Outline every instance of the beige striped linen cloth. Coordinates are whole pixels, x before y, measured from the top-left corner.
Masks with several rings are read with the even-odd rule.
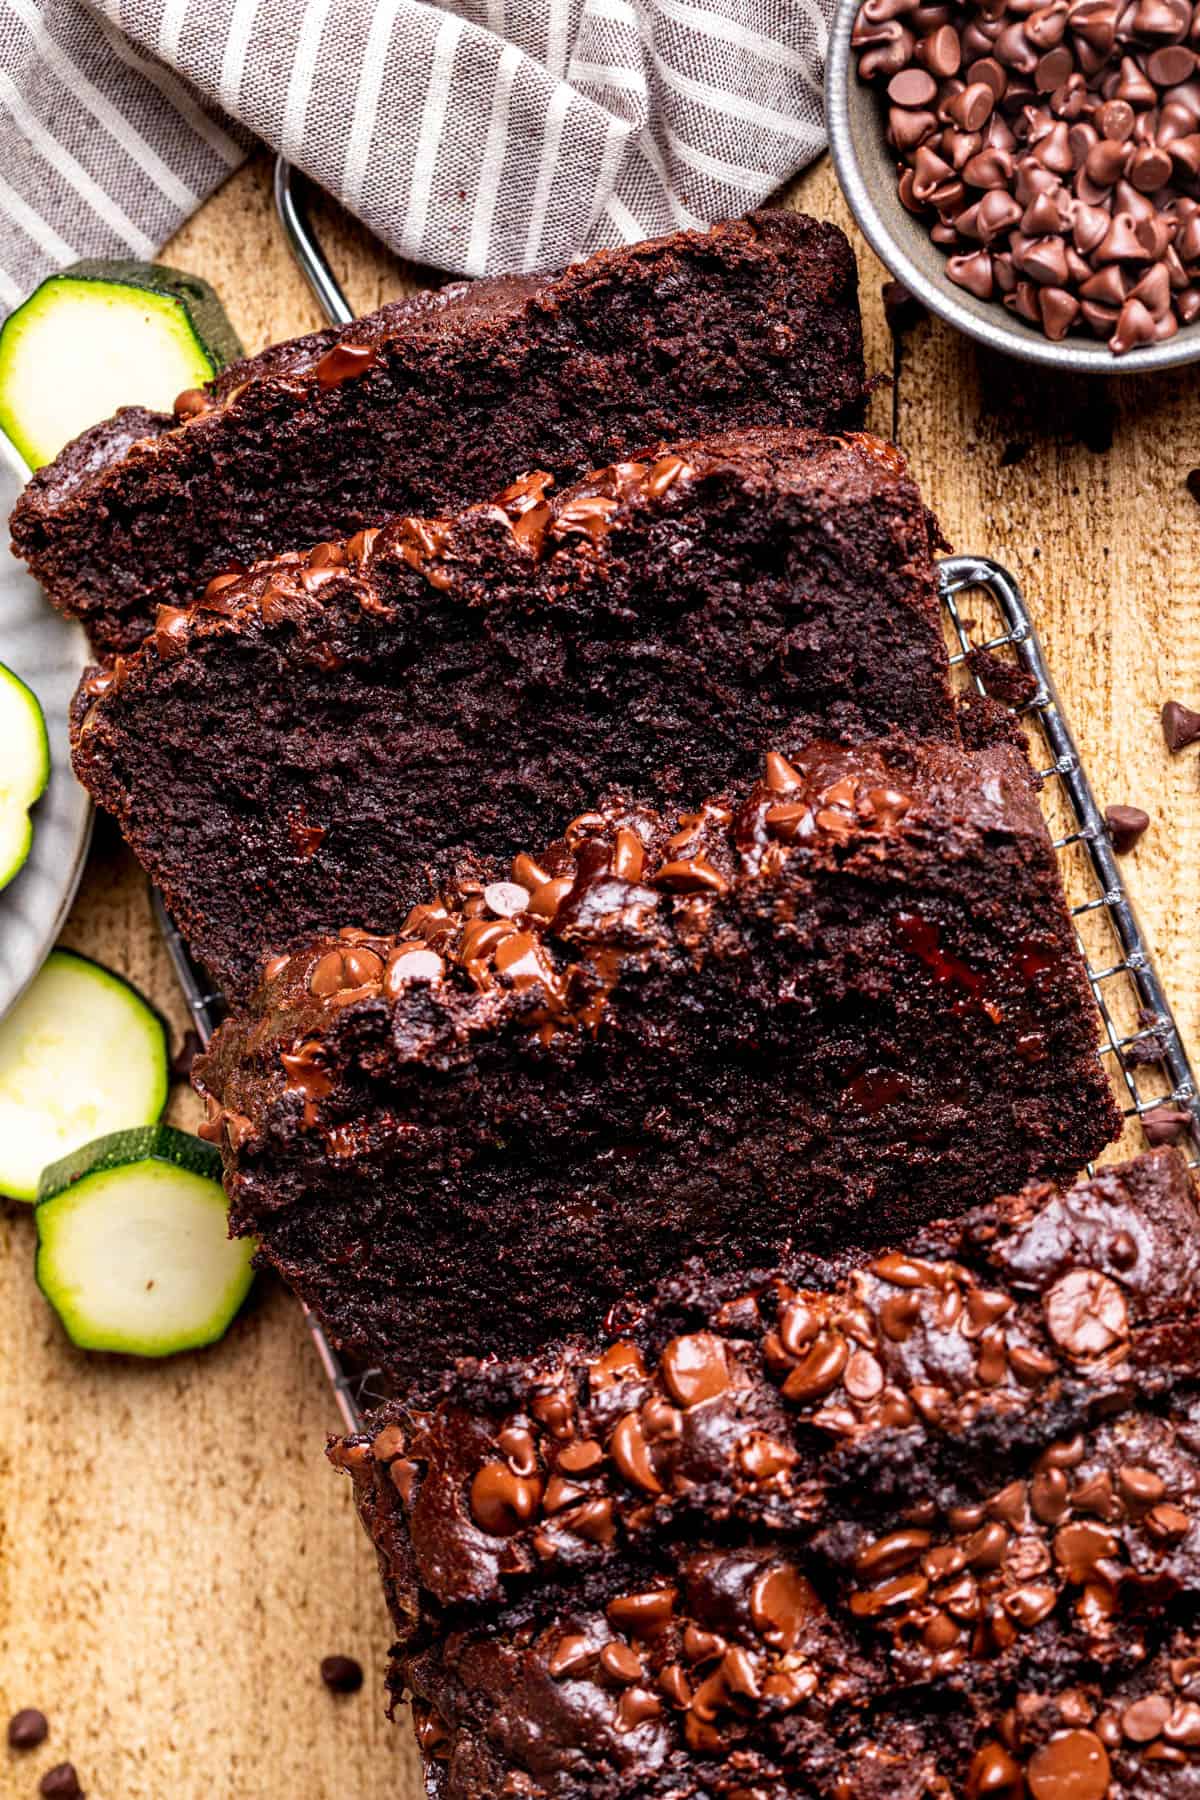
[[[828,0],[347,0],[0,0],[0,313],[9,310],[46,274],[85,255],[148,257],[261,139],[339,199],[396,251],[420,264],[467,275],[555,268],[581,253],[745,212],[813,158],[823,146],[821,88]]]

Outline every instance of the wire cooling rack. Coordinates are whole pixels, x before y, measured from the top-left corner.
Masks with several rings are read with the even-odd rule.
[[[1200,1162],[1200,1102],[1190,1061],[1128,893],[1089,780],[1065,718],[1027,605],[1013,575],[991,559],[965,555],[947,558],[939,564],[939,584],[952,669],[959,687],[996,690],[1006,671],[1022,679],[1027,694],[1016,707],[1042,784],[1041,798],[1102,1028],[1100,1052],[1125,1117],[1125,1133],[1111,1154],[1133,1155],[1146,1145],[1140,1119],[1153,1108],[1169,1104],[1189,1112],[1192,1122],[1186,1148],[1193,1168]],[[275,201],[288,242],[321,307],[332,323],[346,323],[354,316],[314,234],[288,166],[281,160],[276,167]],[[198,1036],[206,1045],[224,1013],[224,1000],[206,977],[156,896],[157,916]],[[357,1430],[365,1410],[385,1396],[379,1371],[346,1368],[312,1315],[305,1310],[317,1352],[348,1429]]]

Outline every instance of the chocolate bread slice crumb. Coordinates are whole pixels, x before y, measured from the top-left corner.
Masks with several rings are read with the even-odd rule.
[[[664,438],[745,425],[854,425],[866,392],[854,254],[839,229],[798,214],[773,209],[717,227],[598,254],[558,275],[461,283],[390,304],[376,315],[269,349],[226,370],[203,392],[181,396],[176,418],[132,408],[85,433],[31,480],[12,517],[13,542],[59,608],[82,619],[102,653],[129,651],[151,630],[159,604],[185,605],[213,576],[289,547],[352,534],[397,513],[440,513],[480,499],[535,465],[563,481]]]
[[[925,508],[898,452],[871,436],[764,430],[676,445],[650,462],[620,464],[557,496],[538,475],[449,520],[407,520],[218,582],[192,611],[163,610],[155,634],[133,659],[85,678],[73,715],[74,762],[81,781],[115,817],[196,952],[227,991],[244,996],[270,953],[344,922],[388,932],[430,885],[450,882],[473,857],[509,859],[612,789],[666,807],[752,779],[768,746],[788,751],[816,732],[853,739],[897,727],[919,737],[956,739]]]
[[[739,1283],[693,1268],[604,1336],[516,1362],[463,1362],[422,1409],[394,1401],[330,1453],[352,1476],[398,1635],[391,1680],[395,1700],[411,1696],[431,1797],[471,1800],[502,1792],[560,1800],[734,1800],[747,1794],[820,1800],[976,1800],[1065,1794],[1191,1800],[1200,1776],[1200,1212],[1183,1158],[1162,1150],[1060,1192],[1040,1185],[868,1257],[795,1260]]]
[[[1097,1022],[1025,757],[1008,743],[969,753],[947,745],[896,742],[847,748],[816,742],[789,761],[772,753],[765,782],[737,802],[704,804],[680,820],[614,807],[582,815],[546,854],[517,857],[508,880],[468,883],[417,906],[394,939],[350,929],[273,960],[257,1003],[226,1024],[195,1074],[225,1159],[233,1229],[260,1237],[264,1255],[321,1315],[335,1340],[412,1379],[483,1348],[512,1356],[594,1323],[627,1292],[644,1292],[694,1250],[714,1274],[778,1253],[784,1243],[880,1242],[1034,1176],[1068,1176],[1119,1131],[1119,1116],[1097,1055]]]

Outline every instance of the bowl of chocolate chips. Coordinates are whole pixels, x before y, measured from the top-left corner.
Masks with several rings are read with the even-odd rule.
[[[828,127],[837,173],[861,227],[886,266],[938,315],[998,351],[1064,369],[1112,374],[1172,366],[1200,358],[1200,0],[1152,0],[840,0],[831,36],[827,84]]]

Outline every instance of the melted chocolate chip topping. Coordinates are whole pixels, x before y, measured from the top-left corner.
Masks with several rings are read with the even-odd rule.
[[[721,801],[709,801],[668,830],[656,815],[612,805],[577,817],[544,853],[517,855],[507,880],[465,880],[454,890],[413,908],[394,937],[382,937],[345,927],[336,943],[320,943],[267,964],[268,1004],[278,1004],[285,992],[303,992],[337,1010],[369,996],[399,1000],[412,982],[452,982],[481,992],[538,990],[538,1003],[525,1016],[545,1036],[569,1028],[595,1029],[624,954],[635,954],[661,937],[666,917],[702,935],[716,901],[738,882],[774,875],[799,846],[823,846],[835,853],[863,841],[895,835],[915,802],[881,780],[873,754],[817,743],[794,767],[776,752],[767,757],[767,776],[736,815]]]
[[[521,1691],[532,1718],[549,1719],[603,1756],[621,1740],[647,1773],[669,1758],[729,1760],[773,1800],[793,1790],[784,1766],[816,1732],[825,1760],[798,1765],[814,1792],[838,1800],[895,1793],[1021,1800],[1175,1792],[1139,1783],[1149,1772],[1200,1766],[1200,1639],[1164,1622],[1200,1592],[1200,1339],[1194,1327],[1200,1266],[1176,1272],[1169,1300],[1154,1300],[1179,1233],[1200,1223],[1190,1177],[1177,1153],[1161,1150],[1062,1195],[1045,1184],[837,1273],[814,1265],[708,1291],[685,1330],[686,1285],[660,1302],[677,1329],[658,1336],[653,1305],[625,1336],[526,1365],[463,1364],[428,1412],[393,1403],[366,1432],[335,1447],[382,1552],[395,1542],[401,1678],[438,1717],[426,1755],[445,1760],[473,1729],[439,1675],[447,1642],[470,1641],[472,1682],[517,1652],[549,1685]],[[1063,1313],[1019,1272],[1075,1255],[1084,1221],[1096,1245],[1127,1239],[1137,1247],[1071,1285]],[[907,1692],[970,1708],[954,1742],[914,1740],[892,1710]],[[576,1792],[520,1753],[509,1792],[558,1796]],[[679,1794],[709,1793],[699,1773]],[[1161,1343],[1173,1345],[1173,1365],[1154,1360]]]
[[[686,490],[698,471],[680,455],[668,452],[649,462],[625,461],[599,471],[557,497],[546,497],[554,479],[538,470],[515,481],[491,502],[466,509],[458,520],[401,517],[381,527],[359,531],[344,542],[320,542],[307,551],[284,552],[247,570],[239,565],[213,577],[191,608],[159,607],[156,629],[137,655],[153,651],[164,661],[184,655],[194,629],[211,629],[214,618],[241,627],[256,616],[267,626],[302,617],[321,606],[323,591],[336,580],[340,591],[350,591],[365,612],[389,616],[372,578],[376,568],[397,560],[418,572],[438,592],[453,592],[458,584],[457,544],[478,522],[491,522],[508,531],[518,552],[539,561],[548,560],[563,543],[584,543],[598,553],[627,508],[661,504],[672,492]],[[372,348],[338,343],[317,363],[315,371],[322,387],[337,385],[368,370],[377,358]],[[120,690],[126,678],[125,663],[119,658],[111,670],[93,672],[85,680],[85,691],[96,700]],[[853,434],[856,441],[868,442],[864,434]]]

